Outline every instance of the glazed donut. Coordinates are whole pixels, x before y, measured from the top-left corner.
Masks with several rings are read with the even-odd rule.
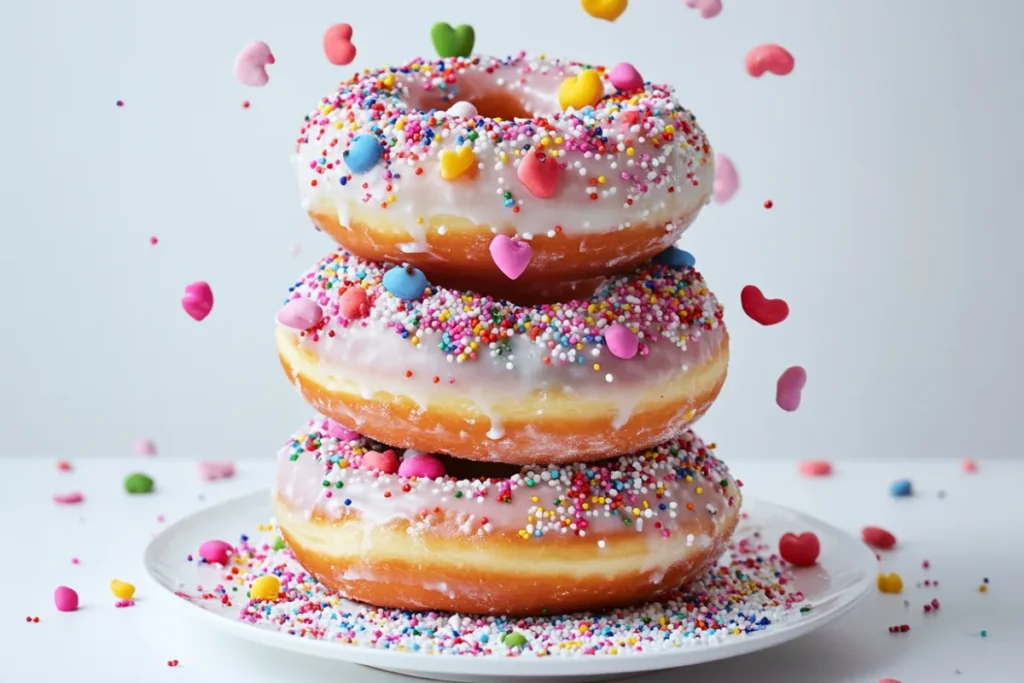
[[[370,262],[340,250],[323,259],[291,288],[289,300],[278,314],[277,349],[284,368],[315,411],[392,446],[514,464],[545,464],[604,459],[661,443],[681,432],[711,405],[726,378],[729,339],[722,322],[722,307],[701,278],[674,249],[628,274],[606,279],[588,299],[561,304],[524,306],[463,291],[431,286],[419,269]]]
[[[323,584],[350,599],[390,608],[518,615],[555,614],[628,605],[653,600],[703,573],[723,552],[738,520],[742,494],[724,464],[690,431],[657,447],[600,463],[522,467],[479,463],[414,452],[399,453],[326,420],[313,420],[282,449],[272,498],[277,526],[299,562]]]
[[[577,295],[588,279],[626,271],[675,243],[711,197],[714,172],[712,151],[694,116],[679,104],[670,86],[647,84],[630,64],[621,64],[611,70],[565,61],[527,58],[522,54],[513,58],[455,57],[363,72],[344,82],[308,116],[298,137],[296,160],[304,206],[315,224],[351,252],[369,260],[411,263],[436,283],[522,302],[562,300]]]

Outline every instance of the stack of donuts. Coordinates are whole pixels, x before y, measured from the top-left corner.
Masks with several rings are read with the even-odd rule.
[[[295,146],[305,211],[339,246],[293,283],[277,315],[276,345],[283,369],[317,414],[281,451],[273,500],[277,524],[299,563],[345,598],[391,608],[487,614],[538,615],[608,608],[657,599],[706,571],[724,551],[739,517],[741,495],[727,468],[689,428],[716,399],[726,377],[729,347],[721,309],[688,252],[674,246],[712,196],[713,154],[702,130],[668,86],[651,84],[627,63],[610,68],[520,54],[512,57],[451,56],[362,72],[344,82],[306,117]]]

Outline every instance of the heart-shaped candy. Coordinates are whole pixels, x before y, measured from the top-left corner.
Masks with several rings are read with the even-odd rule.
[[[968,458],[963,461],[961,467],[964,472],[969,473],[973,473],[977,471],[977,463],[972,459]]]
[[[614,323],[607,328],[604,332],[604,337],[607,348],[615,357],[622,359],[628,359],[632,358],[637,354],[639,345],[639,338],[634,332],[624,325],[620,323]]]
[[[560,86],[558,95],[560,105],[563,110],[571,109],[580,110],[598,103],[604,95],[604,88],[599,75],[595,70],[587,69],[574,76],[566,78]]]
[[[81,503],[84,499],[84,495],[79,492],[69,492],[71,493],[57,494],[53,495],[53,501],[58,504],[74,504]]]
[[[182,306],[186,313],[196,321],[201,321],[209,315],[212,309],[214,303],[212,290],[207,282],[199,281],[186,286],[185,290],[185,294],[181,301]]]
[[[463,145],[456,149],[446,149],[441,152],[439,156],[440,166],[440,174],[443,180],[453,180],[458,178],[465,174],[473,168],[475,168],[477,159],[472,146],[468,145]]]
[[[519,179],[531,194],[538,198],[547,199],[555,196],[558,188],[560,171],[556,157],[533,150],[525,154],[516,170]]]
[[[339,311],[342,316],[349,320],[360,319],[368,314],[369,308],[368,297],[365,290],[358,286],[352,286],[345,290],[339,299]]]
[[[644,79],[636,68],[630,63],[623,62],[613,67],[609,74],[609,80],[616,89],[621,92],[630,92],[642,89],[644,85]]]
[[[528,266],[532,258],[532,246],[526,240],[512,239],[506,235],[496,235],[490,243],[489,250],[494,262],[502,273],[506,275],[509,279],[514,280],[521,276]]]
[[[399,299],[406,300],[414,300],[421,297],[429,283],[422,271],[411,266],[390,268],[383,276],[382,283],[386,291]]]
[[[901,479],[892,483],[890,487],[890,494],[895,497],[907,497],[913,495],[913,491],[912,482],[907,479]]]
[[[797,366],[793,366],[784,371],[777,380],[776,402],[779,407],[788,412],[792,412],[798,409],[802,398],[802,391],[806,383],[807,377],[804,368]]]
[[[372,169],[382,157],[383,151],[381,144],[374,135],[364,134],[355,137],[350,144],[349,148],[343,153],[343,158],[347,167],[355,174],[362,174]]]
[[[862,528],[862,540],[868,545],[875,548],[884,549],[890,549],[896,545],[897,539],[892,533],[880,527],[872,526]]]
[[[265,67],[275,63],[275,59],[266,43],[259,41],[254,41],[241,50],[236,57],[234,65],[234,75],[237,80],[244,85],[255,87],[260,87],[268,84],[269,78]]]
[[[833,470],[831,463],[827,461],[814,460],[799,462],[798,469],[801,474],[812,477],[827,476],[831,474]]]
[[[343,442],[349,442],[354,441],[360,438],[359,433],[345,427],[336,421],[328,419],[325,423],[325,427],[328,435]]]
[[[328,28],[323,37],[323,50],[330,64],[341,66],[350,64],[356,57],[356,48],[351,41],[353,30],[349,24],[339,23]]]
[[[446,472],[445,466],[436,456],[416,451],[407,451],[398,469],[399,477],[415,477],[433,480],[445,476]]]
[[[235,551],[231,544],[221,540],[209,540],[201,544],[199,548],[198,553],[201,559],[210,564],[218,564],[226,566],[229,562],[231,557]]]
[[[669,247],[654,258],[654,262],[676,268],[693,268],[695,265],[695,257],[690,253],[676,247]]]
[[[135,442],[133,446],[133,451],[136,455],[153,456],[157,455],[157,446],[155,442],[149,439],[142,439]]]
[[[581,0],[582,7],[590,16],[608,21],[613,23],[627,8],[628,4],[628,0]]]
[[[478,116],[478,109],[471,102],[465,101],[459,101],[452,105],[446,112],[449,115],[454,117],[470,119]]]
[[[716,153],[714,158],[715,162],[715,174],[713,186],[714,201],[720,204],[728,202],[739,189],[739,181],[738,174],[732,161],[728,156]]]
[[[752,49],[746,54],[745,64],[748,74],[754,77],[760,77],[766,72],[781,76],[789,74],[793,69],[795,65],[794,57],[784,48],[776,44],[763,44]]]
[[[820,553],[820,542],[817,536],[812,532],[805,532],[798,535],[793,533],[786,533],[780,538],[779,551],[783,559],[793,565],[802,567],[811,566],[815,564]]]
[[[751,285],[747,285],[741,291],[741,304],[744,311],[750,318],[763,325],[768,326],[780,323],[788,317],[789,311],[788,305],[783,299],[767,299],[758,287]]]
[[[896,594],[901,592],[903,588],[903,583],[901,577],[896,573],[888,573],[890,574],[879,573],[877,580],[877,584],[878,590],[884,593]]]
[[[276,318],[278,323],[295,330],[307,330],[318,324],[323,319],[323,311],[317,303],[304,297],[290,299],[278,312]]]
[[[475,35],[473,27],[469,25],[461,25],[454,27],[447,23],[440,22],[433,25],[431,32],[431,40],[439,56],[443,58],[456,57],[467,57],[471,55],[475,40]]]
[[[231,461],[198,461],[196,467],[197,474],[202,481],[212,481],[231,478],[235,473],[235,464]]]
[[[722,10],[722,0],[686,0],[686,7],[693,9],[698,9],[702,18],[709,19],[718,15]]]
[[[376,451],[368,451],[363,454],[361,461],[361,468],[366,470],[377,471],[383,474],[394,474],[398,472],[399,468],[399,460],[394,450],[389,449],[382,452]]]

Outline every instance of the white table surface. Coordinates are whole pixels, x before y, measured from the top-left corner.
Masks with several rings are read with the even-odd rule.
[[[274,459],[240,462],[234,479],[212,483],[199,481],[192,462],[156,458],[72,460],[72,472],[59,472],[53,459],[0,458],[0,518],[4,519],[7,558],[0,567],[5,596],[0,605],[0,681],[45,681],[80,680],[105,681],[197,681],[394,683],[409,680],[393,674],[275,651],[226,636],[172,608],[143,572],[142,553],[147,541],[164,525],[208,505],[270,486]],[[801,509],[856,534],[863,525],[881,525],[898,535],[899,548],[884,555],[880,568],[900,573],[906,586],[902,595],[885,595],[873,590],[865,601],[840,622],[793,643],[727,661],[636,677],[635,683],[676,683],[687,680],[712,680],[716,683],[874,683],[887,676],[905,683],[997,683],[1023,680],[1024,618],[1022,575],[1024,463],[981,461],[977,474],[964,474],[957,462],[926,463],[838,464],[832,477],[811,479],[798,475],[796,464],[729,461],[736,476],[745,482],[745,493]],[[152,475],[158,488],[152,495],[128,496],[121,487],[125,475],[137,471]],[[114,577],[136,584],[136,606],[115,610],[109,584]],[[57,613],[53,603],[53,590],[60,584],[77,589],[82,605],[78,613]],[[899,500],[889,496],[889,484],[900,477],[912,479],[916,493]],[[85,493],[84,503],[57,506],[51,495],[75,490]],[[940,612],[925,616],[921,606],[935,597],[941,602]],[[910,633],[890,636],[888,625],[910,623]],[[940,581],[937,589],[916,586],[926,578]],[[985,576],[991,581],[985,594],[977,591]],[[28,616],[39,616],[39,623],[25,623]]]

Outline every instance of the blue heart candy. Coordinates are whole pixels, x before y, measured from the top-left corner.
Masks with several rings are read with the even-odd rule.
[[[653,258],[656,263],[667,265],[676,268],[693,268],[696,261],[695,257],[689,252],[674,247],[670,247]]]
[[[892,483],[890,490],[891,495],[895,497],[903,497],[912,495],[912,484],[910,480],[904,479],[902,480],[898,480]]]
[[[414,300],[419,298],[428,286],[428,282],[423,272],[410,266],[405,267],[393,267],[383,275],[382,283],[385,289],[395,297],[404,300]]]
[[[348,150],[343,153],[343,157],[346,164],[353,173],[362,174],[372,169],[380,159],[383,153],[382,146],[374,135],[359,135],[353,139]]]

